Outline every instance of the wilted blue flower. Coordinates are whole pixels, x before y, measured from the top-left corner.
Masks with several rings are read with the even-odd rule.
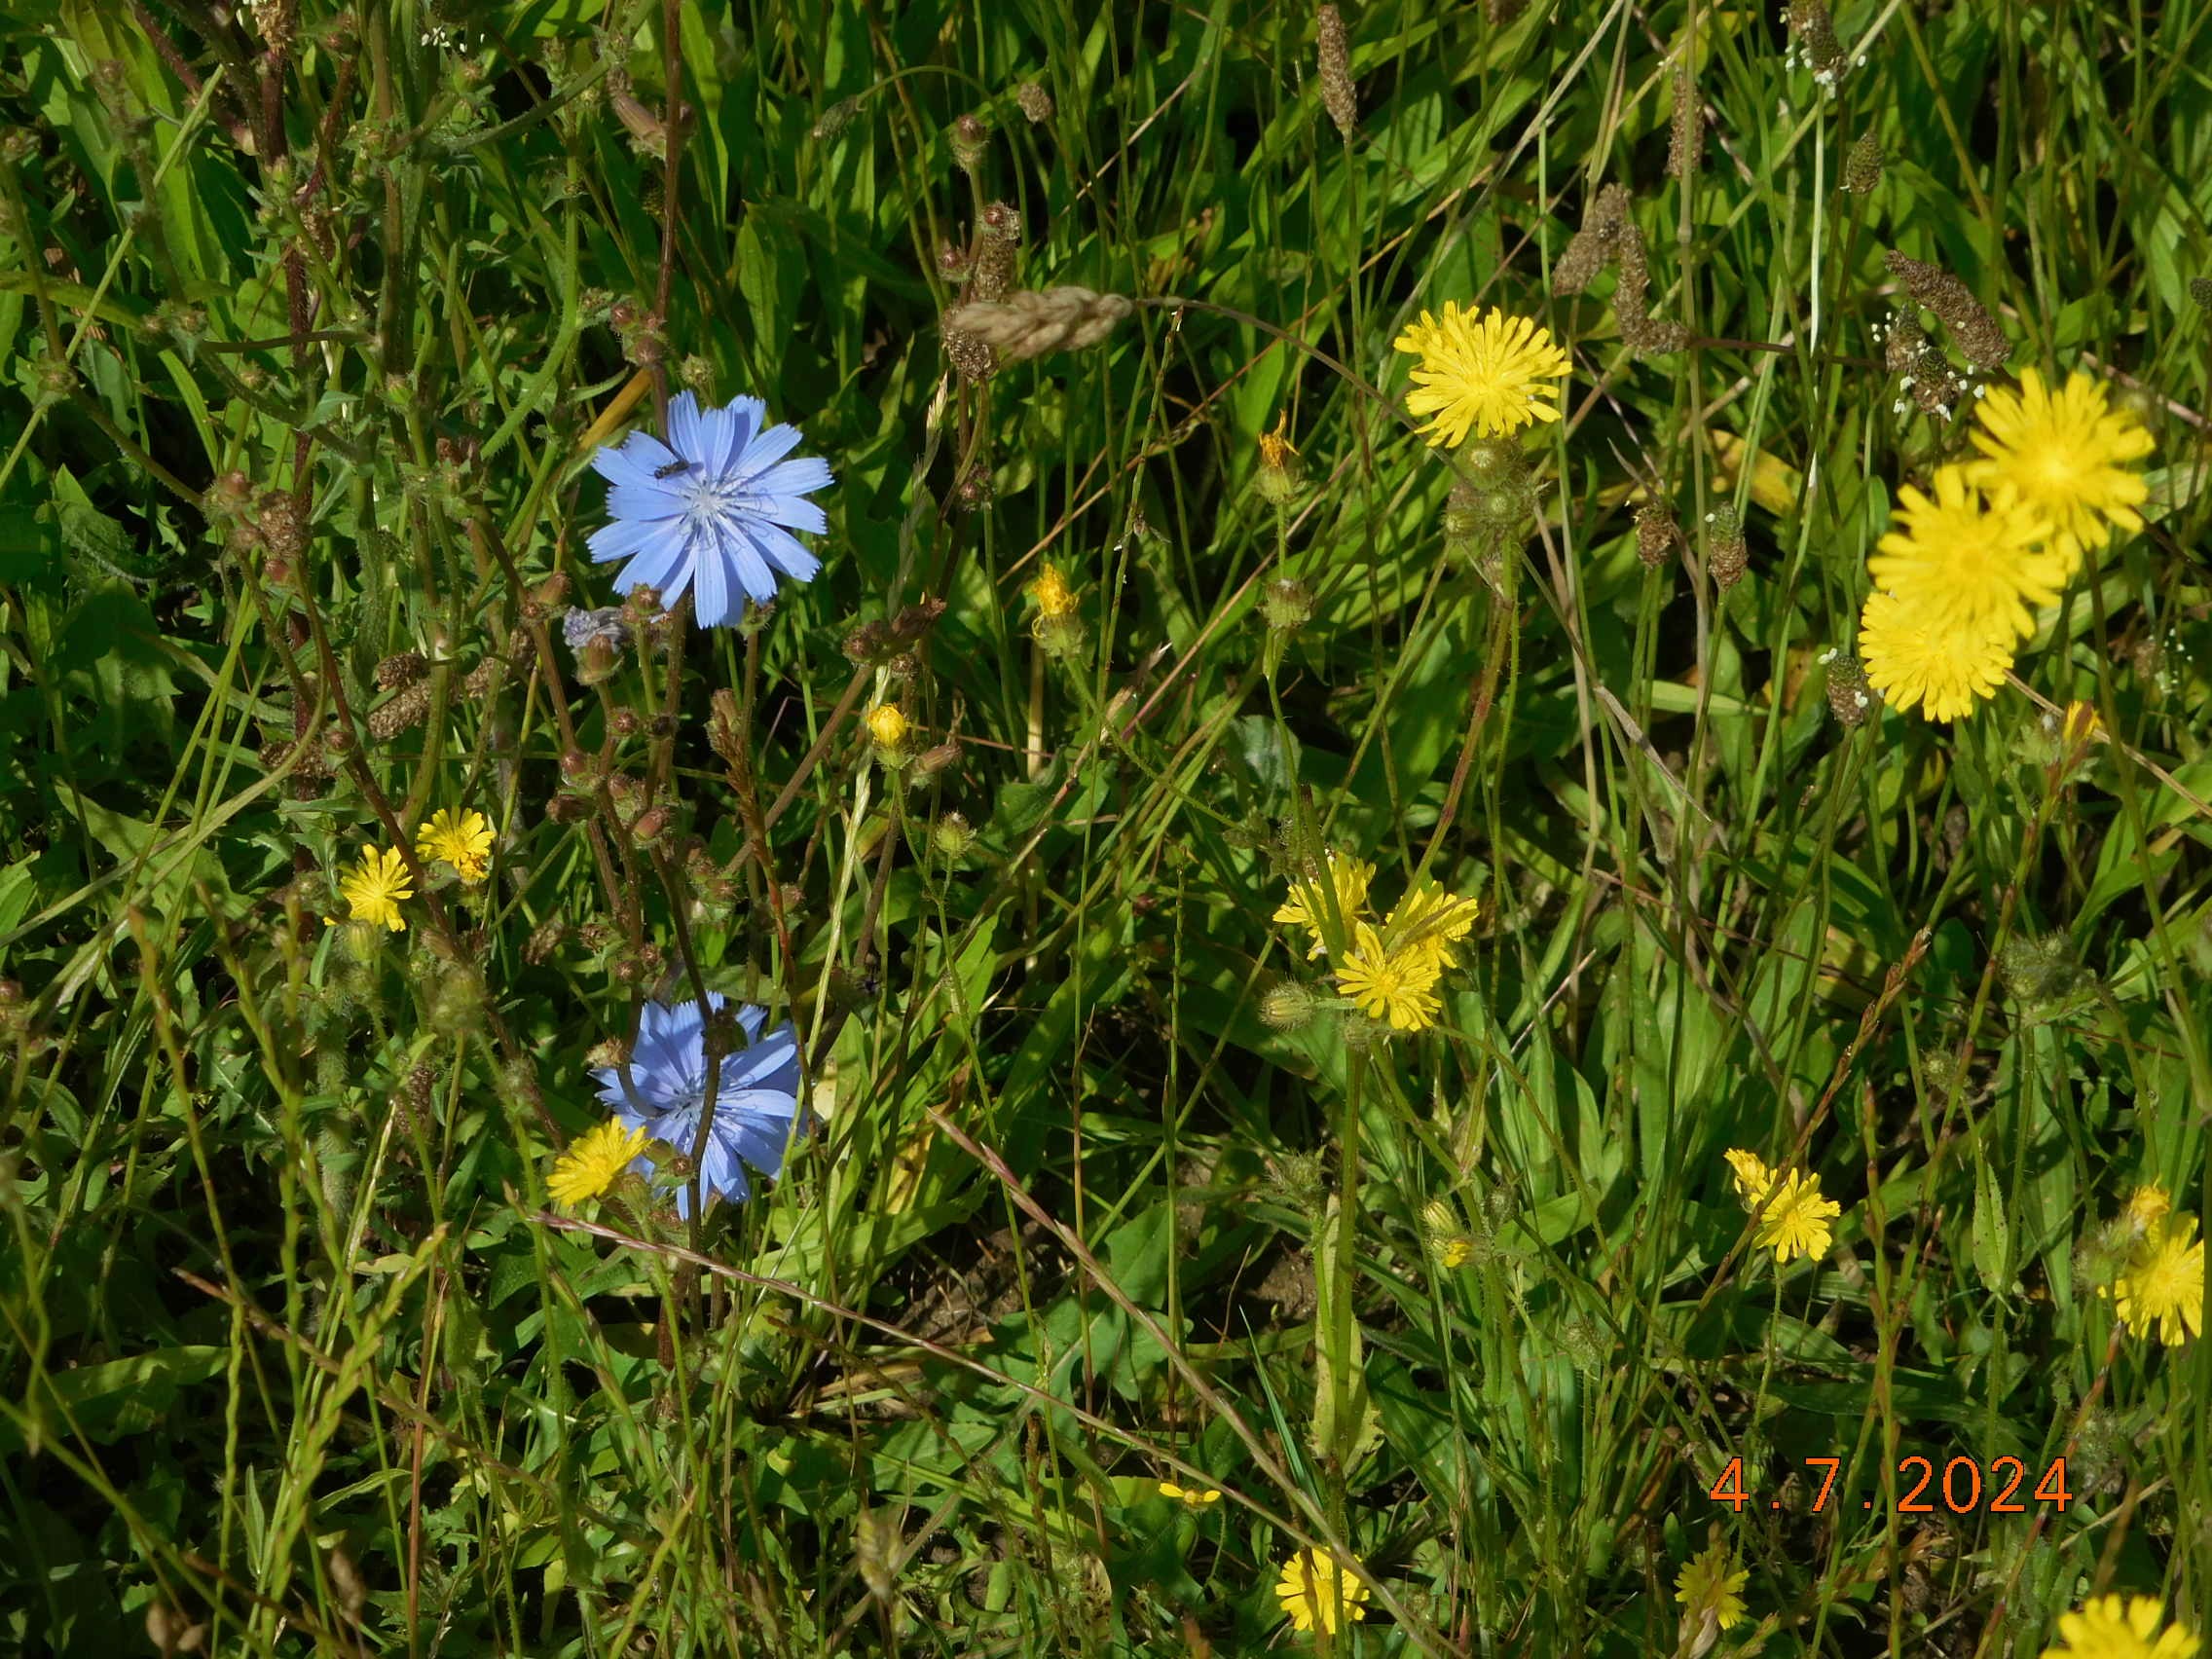
[[[641,431],[596,453],[591,465],[610,483],[607,505],[612,521],[587,538],[593,561],[631,560],[615,578],[619,592],[649,584],[671,608],[689,585],[702,627],[735,622],[746,599],[763,606],[773,599],[782,580],[808,581],[820,564],[789,532],[821,533],[828,528],[822,508],[802,498],[833,481],[830,467],[820,459],[783,460],[802,436],[790,424],[767,425],[761,400],[741,397],[725,409],[701,411],[688,389],[668,403],[668,443]]]
[[[699,1189],[704,1200],[724,1197],[740,1203],[751,1196],[745,1164],[772,1178],[781,1171],[796,1119],[805,1127],[798,1102],[800,1076],[794,1032],[788,1025],[761,1037],[766,1010],[750,1005],[740,1008],[736,1018],[747,1046],[722,1057],[712,1124],[699,1169]],[[696,1143],[705,1100],[707,1063],[700,1007],[694,1000],[672,1007],[648,1002],[631,1058],[627,1088],[620,1067],[593,1071],[600,1096],[626,1127],[637,1127],[688,1159]],[[688,1183],[676,1194],[679,1213],[689,1216]],[[656,1155],[648,1154],[632,1166],[644,1174],[656,1165]],[[709,993],[709,1006],[719,1010],[725,1000],[719,993]]]

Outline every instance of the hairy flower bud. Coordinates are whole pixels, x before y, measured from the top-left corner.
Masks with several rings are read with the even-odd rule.
[[[976,844],[977,834],[972,825],[961,813],[954,811],[941,815],[932,827],[932,844],[939,854],[949,862],[956,861],[967,854]]]
[[[1317,1008],[1317,1000],[1308,987],[1296,980],[1284,980],[1272,987],[1262,998],[1260,1006],[1261,1019],[1272,1028],[1285,1032],[1298,1030],[1310,1021]]]

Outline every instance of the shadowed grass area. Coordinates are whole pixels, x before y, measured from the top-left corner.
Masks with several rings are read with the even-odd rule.
[[[642,0],[17,0],[0,40],[0,1648],[53,1654],[928,1654],[2039,1655],[2093,1596],[2143,1596],[2189,1633],[2212,1624],[2212,1372],[2200,1326],[2212,1017],[2212,604],[2202,563],[2212,395],[2212,7],[1608,4],[700,4]],[[2029,370],[2100,387],[2143,490],[1949,723],[1907,710],[1858,627],[1877,545]],[[817,576],[719,630],[622,591],[587,538],[636,510],[590,464],[687,390],[709,409],[754,397],[831,469]],[[1416,367],[1449,305],[1529,319],[1566,353],[1552,419],[1434,446]],[[670,1057],[640,1018],[712,991],[792,1034],[796,1089],[751,1078],[734,1017]],[[636,1174],[577,1161],[582,1137],[665,1086],[695,1108]],[[742,1203],[699,1112],[698,1089],[763,1124]],[[440,810],[490,834],[482,869],[424,828]]]

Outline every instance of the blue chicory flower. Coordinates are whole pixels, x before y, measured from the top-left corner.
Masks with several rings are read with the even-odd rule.
[[[780,1174],[793,1134],[806,1126],[798,1102],[800,1073],[794,1033],[788,1024],[762,1037],[766,1010],[747,1004],[736,1014],[747,1046],[722,1056],[712,1125],[699,1169],[701,1198],[743,1202],[751,1196],[745,1164],[771,1178]],[[697,1142],[706,1088],[707,1066],[700,1006],[694,1001],[673,1006],[645,1004],[626,1084],[620,1067],[593,1070],[600,1097],[627,1128],[642,1128],[654,1140],[688,1158]],[[687,1182],[676,1193],[679,1214],[690,1214]],[[646,1174],[658,1163],[650,1152],[631,1166]],[[709,1007],[719,1010],[725,1000],[719,993],[708,993]]]
[[[765,405],[743,396],[724,409],[702,411],[688,389],[669,402],[667,443],[642,430],[597,452],[591,465],[610,483],[607,503],[612,521],[587,537],[594,562],[631,561],[615,577],[618,592],[652,585],[671,608],[689,586],[698,622],[709,627],[735,623],[745,599],[761,606],[772,601],[782,581],[810,581],[820,563],[790,532],[824,533],[828,525],[822,507],[802,498],[833,482],[829,464],[816,458],[784,459],[802,437],[793,425],[766,424]]]

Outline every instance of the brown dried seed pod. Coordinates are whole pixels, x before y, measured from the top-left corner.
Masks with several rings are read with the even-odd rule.
[[[1069,285],[1051,289],[1014,293],[1001,303],[972,303],[955,309],[944,315],[948,350],[955,333],[980,342],[1008,360],[1023,360],[1060,350],[1082,350],[1099,343],[1135,308],[1127,298]]]
[[[1581,226],[1569,241],[1554,270],[1553,288],[1556,295],[1572,295],[1583,291],[1611,256],[1611,239],[1624,218],[1628,200],[1625,190],[1615,183],[1603,187],[1587,209]]]
[[[1324,107],[1343,137],[1350,138],[1357,127],[1357,113],[1354,87],[1348,64],[1348,48],[1344,24],[1337,6],[1325,4],[1317,8],[1318,56],[1318,76]]]
[[[1936,314],[1969,360],[1983,369],[2001,368],[2009,358],[2010,349],[2001,327],[1959,278],[1932,265],[1920,262],[1892,249],[1885,255],[1888,268],[1919,304]]]
[[[1033,125],[1041,125],[1051,120],[1054,107],[1049,92],[1038,82],[1022,82],[1015,91],[1015,101],[1026,119]]]
[[[1831,712],[1839,722],[1847,728],[1855,729],[1864,723],[1873,710],[1876,695],[1870,688],[1862,668],[1856,659],[1837,653],[1827,664],[1826,694]]]
[[[1874,132],[1869,130],[1857,139],[1848,153],[1843,167],[1841,185],[1846,192],[1859,195],[1870,194],[1878,186],[1882,177],[1883,158],[1879,142]]]
[[[997,357],[991,347],[972,334],[945,324],[941,331],[943,347],[958,373],[966,380],[977,382],[987,380],[995,373],[998,365]]]
[[[1671,177],[1685,178],[1699,170],[1704,151],[1704,113],[1686,65],[1677,63],[1673,74],[1674,100],[1667,169]]]
[[[375,667],[373,677],[378,687],[388,690],[396,689],[420,680],[427,673],[427,660],[420,653],[410,651],[393,654],[380,661]]]
[[[371,736],[381,741],[387,741],[422,721],[427,715],[432,700],[430,686],[424,681],[402,687],[392,698],[369,714],[366,723]]]
[[[1648,569],[1655,569],[1665,562],[1678,535],[1672,513],[1664,503],[1656,500],[1647,500],[1637,507],[1634,517],[1638,558]]]
[[[1724,592],[1734,586],[1746,572],[1748,566],[1748,549],[1737,511],[1733,504],[1723,502],[1706,517],[1708,569],[1717,587]]]

